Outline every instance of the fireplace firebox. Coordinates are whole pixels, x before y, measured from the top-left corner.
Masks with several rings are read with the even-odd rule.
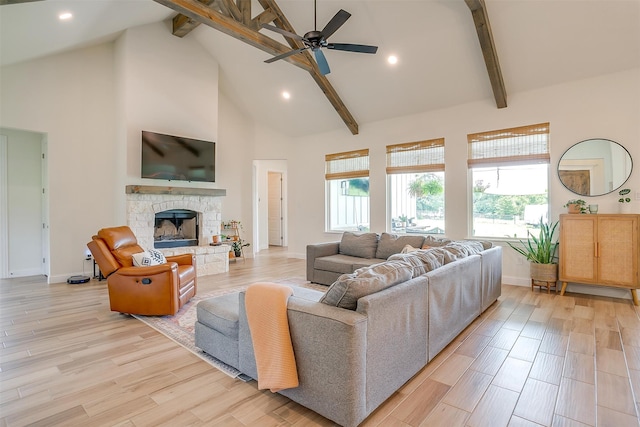
[[[168,248],[188,246],[198,246],[199,224],[198,213],[192,210],[180,209],[174,209],[155,213],[154,238],[154,248]]]

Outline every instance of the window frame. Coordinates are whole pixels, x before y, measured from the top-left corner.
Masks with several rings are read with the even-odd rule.
[[[538,164],[547,164],[547,219],[549,216],[550,161],[550,122],[545,122],[536,124],[476,133],[467,134],[468,148],[467,169],[468,213],[468,224],[467,235],[469,239],[490,239],[496,241],[516,241],[522,237],[514,238],[495,236],[474,235],[474,213],[473,168],[512,166],[522,166]],[[494,155],[499,151],[494,148],[500,145],[500,139],[505,146],[507,140],[514,140],[520,142],[512,142],[510,146],[504,147],[507,155]],[[473,150],[481,144],[494,142],[493,156],[488,150]],[[530,137],[537,138],[532,144],[522,145],[532,140],[519,141],[520,139]],[[540,135],[544,135],[544,141],[540,140]]]
[[[356,179],[357,178],[365,178],[369,179],[370,171],[370,166],[369,149],[361,149],[349,151],[329,154],[325,155],[325,232],[332,233],[341,233],[346,230],[333,229],[331,215],[333,206],[332,202],[331,181]],[[370,207],[370,189],[368,207],[369,211],[367,216],[370,220],[371,211]]]
[[[392,182],[392,175],[408,174],[413,173],[420,174],[432,172],[445,172],[445,138],[436,138],[432,139],[416,141],[412,142],[386,145],[386,181],[387,185],[386,198],[386,221],[385,221],[387,232],[393,232],[393,211],[392,200],[396,198],[393,193]],[[444,192],[446,202],[446,186]],[[446,223],[444,226],[446,231]]]

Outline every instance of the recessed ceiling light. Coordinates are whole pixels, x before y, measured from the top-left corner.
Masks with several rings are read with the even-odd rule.
[[[398,58],[396,56],[392,55],[390,55],[387,59],[388,63],[394,65],[398,62]]]
[[[287,100],[289,100],[291,98],[291,94],[289,92],[285,91],[282,92],[282,97]]]
[[[73,17],[72,13],[68,12],[62,12],[64,13],[60,13],[58,17],[59,17],[59,19],[63,21],[68,20],[69,20]]]

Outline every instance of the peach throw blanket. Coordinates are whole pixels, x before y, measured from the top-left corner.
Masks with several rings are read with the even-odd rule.
[[[285,389],[299,386],[296,364],[290,334],[287,315],[287,301],[293,290],[289,287],[273,283],[257,283],[249,286],[245,295],[246,312],[255,355],[258,377],[258,389],[270,389],[273,393]]]

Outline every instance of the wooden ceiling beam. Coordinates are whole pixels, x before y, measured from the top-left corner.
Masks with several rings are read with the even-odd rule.
[[[266,9],[254,18],[252,20],[250,26],[257,31],[261,28],[262,24],[266,24],[272,22],[277,17],[273,11],[269,9]]]
[[[211,27],[270,54],[276,56],[302,46],[299,41],[286,38],[290,47],[278,42],[262,34],[255,29],[255,23],[260,22],[274,14],[273,22],[282,29],[295,33],[295,31],[274,0],[258,0],[265,11],[261,18],[260,15],[246,25],[236,19],[230,11],[229,17],[225,15],[223,3],[228,6],[232,0],[219,0],[216,4],[222,7],[220,12],[203,4],[198,0],[153,0],[158,3],[170,8],[183,15],[188,19]],[[283,59],[309,72],[329,101],[354,136],[359,133],[358,124],[326,77],[320,73],[316,62],[307,50]],[[175,22],[177,16],[174,20],[174,35],[175,33]],[[238,7],[231,3],[239,11]]]
[[[153,0],[158,3],[170,8],[194,20],[231,36],[272,55],[278,55],[290,51],[289,47],[270,38],[237,21],[232,18],[225,15],[204,5],[197,0]],[[284,60],[293,64],[306,71],[310,71],[312,66],[304,56],[298,55],[293,55],[282,60]]]
[[[231,0],[219,0],[219,4],[223,13],[234,18],[237,22],[242,22],[242,14],[240,10],[236,4]]]
[[[465,1],[471,12],[479,39],[484,59],[496,102],[497,108],[503,108],[507,107],[507,95],[495,46],[488,15],[484,0],[465,0]]]
[[[176,36],[181,38],[185,36],[198,26],[201,23],[182,14],[178,14],[173,18],[172,23],[173,23],[172,34]],[[205,5],[210,6],[217,2],[219,0],[197,0]]]
[[[250,25],[251,21],[251,0],[237,0],[237,5],[239,10],[241,14],[241,21],[246,25]]]

